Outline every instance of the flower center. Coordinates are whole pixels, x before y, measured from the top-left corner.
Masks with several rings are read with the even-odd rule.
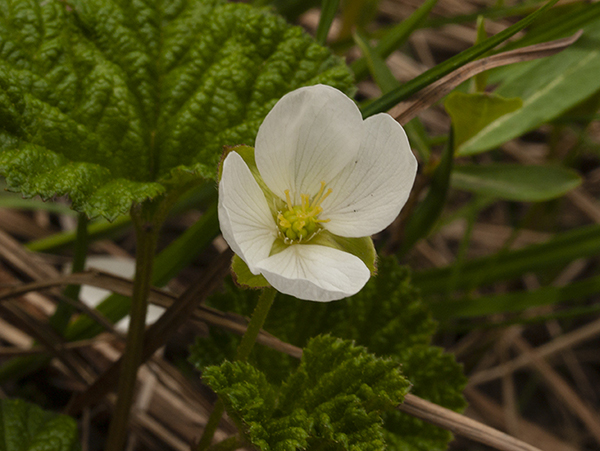
[[[301,205],[292,205],[289,189],[284,191],[286,196],[287,210],[279,213],[277,217],[278,227],[285,243],[288,244],[310,240],[322,227],[318,224],[329,222],[329,219],[318,219],[318,215],[323,211],[321,204],[332,192],[331,188],[325,192],[325,187],[326,183],[322,180],[320,190],[312,200],[308,194],[301,194]]]

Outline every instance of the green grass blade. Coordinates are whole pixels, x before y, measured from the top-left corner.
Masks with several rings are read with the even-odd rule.
[[[339,6],[339,0],[323,0],[321,8],[321,15],[316,34],[316,39],[319,44],[325,45],[328,33],[330,29],[334,18]]]
[[[490,256],[471,260],[463,265],[460,277],[456,280],[454,288],[458,290],[463,289],[470,289],[521,276],[524,273],[562,265],[578,258],[593,256],[600,254],[600,225],[592,225],[555,235],[552,239],[544,243],[529,246],[523,249],[507,252],[503,252]],[[424,296],[443,293],[447,291],[454,266],[450,266],[414,273],[413,283],[420,288]]]
[[[30,251],[37,252],[51,252],[56,250],[73,244],[76,239],[76,231],[58,233],[41,239],[31,241],[25,245]],[[131,219],[129,215],[121,216],[111,222],[104,220],[99,220],[88,225],[88,240],[93,241],[108,236],[112,235],[131,225]]]
[[[453,133],[451,129],[450,137],[440,162],[433,174],[429,190],[426,197],[417,207],[407,222],[402,244],[399,253],[402,254],[409,250],[418,240],[426,236],[432,228],[440,216],[445,204],[454,160]]]
[[[572,283],[563,287],[546,286],[533,291],[523,291],[490,296],[484,296],[476,298],[465,298],[453,301],[431,303],[430,305],[437,319],[444,320],[481,316],[499,313],[510,313],[519,312],[534,307],[552,305],[560,303],[585,298],[600,292],[600,276],[595,276],[590,278]]]
[[[354,39],[367,61],[368,68],[376,83],[383,93],[388,92],[398,87],[399,83],[385,63],[384,59],[379,56],[370,45],[367,38],[361,33],[357,31],[354,35]]]
[[[419,28],[428,16],[430,11],[434,7],[438,0],[427,0],[405,20],[399,24],[390,29],[378,43],[375,49],[375,53],[381,58],[385,59],[395,50],[405,43],[415,29]],[[368,72],[368,60],[364,57],[356,60],[350,66],[354,73],[357,80],[364,79]]]

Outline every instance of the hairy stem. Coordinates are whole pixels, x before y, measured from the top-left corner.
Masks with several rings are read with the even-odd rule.
[[[156,221],[149,220],[143,205],[140,210],[132,209],[132,216],[135,227],[137,247],[136,254],[136,272],[132,296],[130,315],[130,321],[125,350],[120,372],[117,395],[117,400],[109,430],[107,442],[105,447],[106,451],[120,451],[124,449],[127,436],[128,419],[133,398],[138,369],[142,360],[147,303],[147,299],[151,284],[152,268],[159,227]]]
[[[238,361],[246,361],[256,341],[258,335],[263,326],[269,311],[275,298],[277,291],[271,287],[263,289],[257,304],[244,335],[238,347],[235,360]],[[197,451],[204,451],[208,449],[225,409],[221,400],[217,400],[197,447]]]

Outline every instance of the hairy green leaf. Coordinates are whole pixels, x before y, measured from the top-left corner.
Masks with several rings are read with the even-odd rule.
[[[397,362],[378,358],[350,342],[329,336],[320,336],[309,341],[297,370],[279,388],[269,384],[264,374],[248,363],[226,362],[218,367],[208,367],[202,377],[223,400],[229,413],[238,423],[247,439],[260,450],[333,449],[385,450],[381,413],[390,410],[402,402],[410,384],[401,374]]]
[[[347,92],[352,86],[351,74],[341,60],[316,43],[298,27],[292,27],[266,10],[243,4],[227,4],[220,0],[124,2],[113,0],[74,0],[68,3],[59,0],[0,0],[0,173],[5,175],[10,189],[31,197],[69,194],[75,208],[91,216],[103,215],[111,219],[129,210],[130,205],[197,181],[200,177],[214,178],[223,145],[252,144],[263,117],[283,94],[301,86],[325,82]]]
[[[0,400],[0,451],[75,451],[80,449],[78,438],[77,422],[70,417],[43,410],[38,406],[18,399],[12,400]]]

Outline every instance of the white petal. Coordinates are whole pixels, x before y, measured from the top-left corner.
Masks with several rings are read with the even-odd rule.
[[[280,253],[273,255],[256,266],[270,284],[280,292],[292,295],[300,299],[324,302],[341,299],[355,294],[364,287],[370,276],[370,271],[359,258],[351,254],[335,249],[323,246],[308,245],[292,245]]]
[[[277,226],[261,189],[251,173],[248,167],[239,154],[231,152],[226,158],[223,164],[222,178],[219,184],[219,201],[218,212],[221,231],[225,239],[233,251],[243,259],[254,274],[258,274],[254,264],[267,258],[277,234]]]
[[[319,190],[321,181],[329,181],[348,163],[353,160],[359,150],[362,134],[362,118],[359,110],[352,100],[335,88],[323,85],[318,85],[298,89],[282,97],[266,117],[259,129],[256,140],[255,149],[256,162],[260,173],[268,187],[277,195],[285,199],[284,190],[289,189],[292,195],[294,204],[300,204],[300,194],[315,195]]]
[[[369,118],[364,122],[365,132],[357,158],[348,165],[327,186],[332,189],[331,195],[322,203],[323,211],[319,218],[331,220],[323,226],[337,236],[356,237],[369,236],[384,229],[395,219],[406,202],[415,179],[417,168],[417,162],[412,152],[404,130],[392,117],[386,114],[379,114]]]

